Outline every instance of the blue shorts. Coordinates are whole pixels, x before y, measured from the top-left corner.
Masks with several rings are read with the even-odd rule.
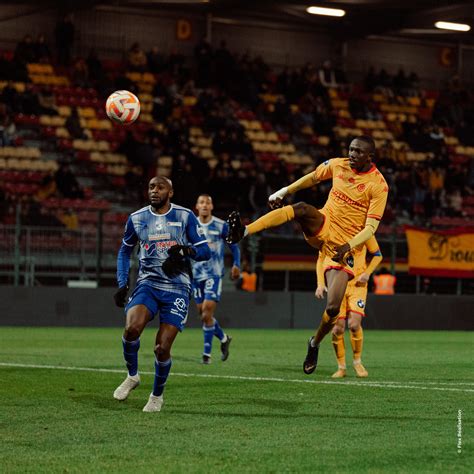
[[[222,279],[219,277],[213,277],[206,280],[197,281],[193,281],[193,295],[195,300],[197,304],[201,304],[205,300],[219,302],[221,297],[222,289]]]
[[[186,294],[171,293],[167,291],[157,289],[150,286],[141,284],[136,287],[130,297],[125,309],[125,313],[134,306],[139,305],[145,305],[150,312],[153,320],[158,312],[160,323],[164,323],[172,325],[182,331],[187,320],[189,303],[189,296]]]

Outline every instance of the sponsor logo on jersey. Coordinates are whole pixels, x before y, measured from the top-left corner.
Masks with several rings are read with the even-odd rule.
[[[156,227],[155,225],[157,231],[159,232],[164,230],[164,224],[161,222],[156,223]]]
[[[160,234],[149,234],[148,236],[148,240],[152,241],[155,240],[168,240],[171,238],[171,234],[169,233],[164,233]]]
[[[198,236],[204,236],[205,234],[204,229],[202,227],[198,226],[197,227],[197,232]]]
[[[173,304],[178,310],[183,311],[186,309],[186,301],[182,298],[176,298],[176,299]]]
[[[357,302],[357,306],[362,309],[365,307],[365,303],[364,300],[360,299]]]
[[[209,230],[208,233],[212,235],[219,235],[220,233],[219,231],[213,230]]]
[[[147,243],[142,243],[142,248],[146,251],[147,255],[151,256],[155,253],[164,254],[162,253],[167,253],[168,249],[174,245],[177,245],[177,242],[173,240],[169,240],[171,241],[154,242],[149,244]]]
[[[360,184],[357,186],[357,190],[360,192],[363,192],[365,189],[365,184]]]
[[[333,187],[330,192],[331,195],[335,197],[335,198],[355,207],[365,209],[368,207],[363,204],[359,202],[355,201],[340,191],[336,190]]]
[[[171,221],[166,224],[169,226],[178,227],[182,227],[182,222],[171,222]]]

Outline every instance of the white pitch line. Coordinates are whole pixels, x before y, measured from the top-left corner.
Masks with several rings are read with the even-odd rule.
[[[431,387],[416,385],[403,385],[398,382],[386,382],[366,381],[362,382],[352,381],[312,380],[290,379],[267,377],[241,376],[209,374],[199,374],[170,372],[172,376],[195,378],[209,378],[233,380],[248,381],[276,382],[291,383],[313,384],[332,385],[355,386],[365,387],[388,388],[411,389],[440,391],[469,392],[474,392],[474,389],[435,387]],[[64,366],[8,363],[0,362],[0,366],[9,367],[44,369],[75,371],[99,372],[110,373],[124,373],[124,369],[114,369]],[[154,375],[154,372],[141,371],[140,374],[150,375]]]

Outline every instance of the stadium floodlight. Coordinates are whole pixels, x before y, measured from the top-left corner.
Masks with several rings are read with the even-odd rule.
[[[306,9],[308,13],[316,15],[320,15],[338,17],[342,17],[346,14],[345,10],[340,9],[321,7],[315,6],[311,6]]]
[[[456,31],[467,32],[471,29],[470,25],[466,24],[447,22],[441,21],[439,21],[435,23],[435,27],[439,29],[442,29]]]

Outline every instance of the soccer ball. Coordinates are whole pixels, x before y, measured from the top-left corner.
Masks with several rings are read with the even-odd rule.
[[[106,101],[106,111],[107,115],[111,120],[124,125],[130,125],[138,118],[140,111],[140,103],[138,98],[131,92],[124,90],[120,90],[111,94]]]

